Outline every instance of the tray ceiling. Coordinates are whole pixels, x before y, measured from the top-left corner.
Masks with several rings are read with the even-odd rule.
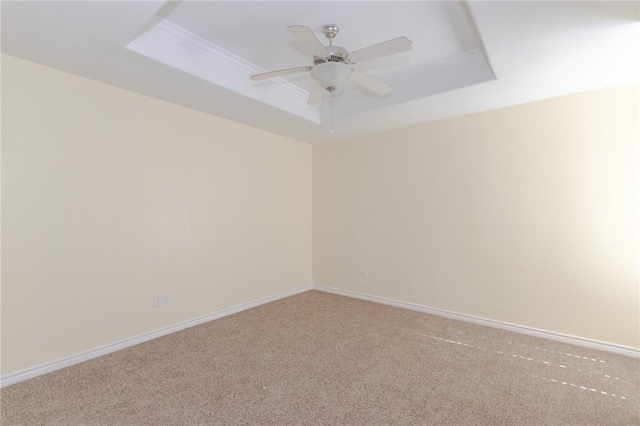
[[[2,2],[2,51],[19,57],[308,142],[314,142],[359,135],[571,93],[639,80],[639,5],[635,2],[466,2],[462,1],[392,2],[295,2],[195,1],[186,0],[171,2]],[[257,82],[249,81],[250,74],[311,64],[286,28],[293,24],[309,26],[322,40],[321,26],[328,23],[340,24],[340,32],[333,43],[351,51],[403,35],[412,40],[414,50],[361,64],[356,67],[394,86],[391,96],[383,98],[349,84],[337,92],[334,107],[334,134],[328,133],[328,96],[319,107],[305,104],[314,81],[305,73]]]

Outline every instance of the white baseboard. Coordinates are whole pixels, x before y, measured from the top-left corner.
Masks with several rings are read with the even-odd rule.
[[[210,321],[246,310],[300,293],[308,291],[312,289],[313,285],[308,285],[291,290],[226,309],[177,324],[113,343],[107,345],[41,365],[10,374],[4,377],[0,378],[0,387],[7,386],[92,359],[154,339],[163,336]]]
[[[0,387],[4,387],[114,352],[163,336],[210,321],[268,303],[314,289],[321,291],[430,314],[482,325],[513,332],[547,339],[636,358],[640,358],[640,349],[542,330],[444,310],[406,302],[345,290],[315,284],[301,287],[240,305],[180,323],[107,345],[4,376],[0,378]]]
[[[401,301],[345,290],[314,284],[313,289],[321,291],[349,297],[416,311],[453,319],[472,323],[531,336],[538,337],[561,342],[587,348],[599,350],[640,359],[640,349],[631,347],[604,342],[523,326],[449,311]]]

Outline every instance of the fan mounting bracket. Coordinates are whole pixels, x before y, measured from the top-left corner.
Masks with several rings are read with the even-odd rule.
[[[336,24],[327,24],[322,27],[322,32],[325,36],[327,38],[331,41],[338,33],[339,31],[339,26]]]

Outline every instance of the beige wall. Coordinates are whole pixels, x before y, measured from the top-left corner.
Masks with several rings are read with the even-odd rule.
[[[457,118],[349,140],[313,146],[313,251],[315,283],[536,328],[638,348],[640,344],[638,217],[638,85],[626,85]],[[369,279],[361,278],[361,269],[368,269]]]
[[[638,293],[638,85],[631,85],[585,93],[313,147],[313,218],[312,214],[312,149],[310,145],[2,55],[2,376],[310,283],[312,250],[315,283],[613,343],[640,348],[640,297]],[[173,303],[161,308],[151,308],[151,295],[171,291]],[[369,271],[368,280],[361,277],[362,268]]]
[[[3,55],[2,65],[2,375],[30,367],[311,283],[311,146],[276,135]],[[171,291],[172,304],[152,309],[152,295]]]

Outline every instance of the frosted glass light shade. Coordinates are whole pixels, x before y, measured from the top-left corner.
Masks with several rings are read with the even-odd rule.
[[[319,64],[312,68],[310,72],[311,77],[322,87],[327,90],[332,89],[330,88],[336,89],[351,75],[351,68],[346,64],[338,62],[324,62],[326,63]]]

